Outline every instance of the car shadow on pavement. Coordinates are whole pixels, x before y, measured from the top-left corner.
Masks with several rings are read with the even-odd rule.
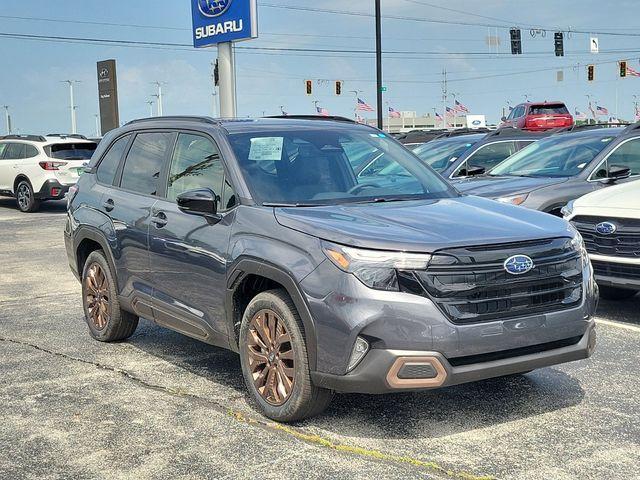
[[[640,294],[638,294],[628,300],[610,301],[600,299],[596,317],[603,317],[609,320],[627,323],[631,324],[640,325],[640,316],[637,311],[640,307]]]
[[[547,368],[524,375],[519,375],[493,379],[431,391],[382,395],[336,394],[330,406],[324,414],[298,424],[298,426],[319,428],[329,433],[351,437],[376,438],[435,438],[526,418],[575,405],[581,402],[584,392],[577,379],[558,369]],[[127,342],[145,353],[177,366],[194,375],[235,391],[234,399],[243,398],[251,405],[244,383],[238,354],[203,343],[143,321],[137,333]]]
[[[66,200],[58,200],[56,201],[45,201],[40,204],[40,207],[37,213],[52,214],[58,214],[66,212]],[[10,197],[0,197],[0,208],[4,208],[8,209],[13,210],[17,213],[21,213],[20,212],[17,207],[15,199]]]

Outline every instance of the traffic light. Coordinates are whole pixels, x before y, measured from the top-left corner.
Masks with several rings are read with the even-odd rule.
[[[557,32],[554,34],[555,52],[555,56],[559,57],[560,56],[564,56],[563,34],[562,32]]]
[[[620,61],[619,64],[619,71],[620,77],[624,77],[623,78],[627,76],[627,62],[625,61]]]
[[[335,84],[335,94],[339,96],[342,92],[342,82],[340,81],[336,81]]]
[[[594,81],[595,75],[595,65],[588,65],[587,68],[587,77],[588,81]]]
[[[522,54],[521,29],[510,28],[511,48],[511,53],[514,55]]]
[[[313,85],[313,84],[312,80],[307,80],[305,81],[306,93],[308,95],[312,95]]]

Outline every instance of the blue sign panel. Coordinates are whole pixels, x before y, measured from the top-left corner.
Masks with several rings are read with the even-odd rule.
[[[257,0],[192,0],[193,38],[195,48],[205,47],[225,42],[244,40],[257,37]]]

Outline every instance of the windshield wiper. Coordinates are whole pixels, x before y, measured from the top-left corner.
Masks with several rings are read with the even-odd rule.
[[[287,203],[267,202],[263,202],[262,205],[268,207],[272,207],[276,208],[279,207],[283,208],[304,207],[309,207],[326,206],[326,204],[314,203]]]
[[[378,203],[392,202],[407,201],[416,200],[416,198],[394,197],[377,197],[371,198],[365,200],[355,201],[350,201],[347,203],[354,204]]]

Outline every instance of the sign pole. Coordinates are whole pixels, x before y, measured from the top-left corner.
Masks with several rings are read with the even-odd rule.
[[[233,47],[231,42],[218,43],[219,85],[220,109],[220,116],[223,118],[236,118],[235,63]]]
[[[376,35],[376,71],[377,103],[377,126],[381,131],[383,128],[383,93],[382,70],[382,51],[381,28],[381,0],[375,0],[375,13]]]

